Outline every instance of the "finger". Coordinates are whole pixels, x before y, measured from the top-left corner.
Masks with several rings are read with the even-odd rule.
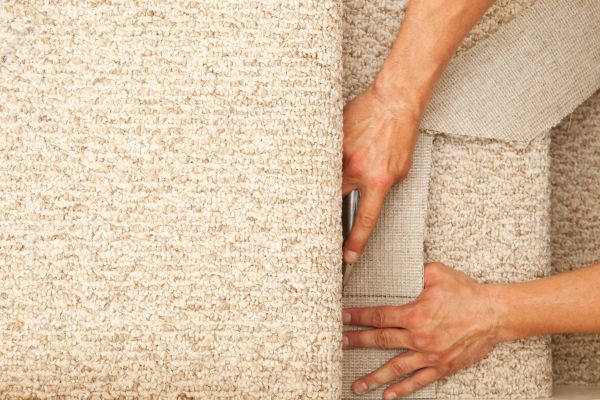
[[[359,203],[355,223],[344,246],[344,261],[349,264],[356,262],[364,247],[369,237],[376,225],[387,191],[379,188],[366,188],[365,190],[361,190]]]
[[[343,181],[342,186],[342,196],[346,196],[348,194],[353,190],[358,188],[358,183],[353,181],[351,181],[345,178]]]
[[[360,175],[358,171],[351,170],[347,163],[347,159],[344,159],[343,171],[342,180],[342,195],[345,196],[353,190],[359,188],[360,182],[360,178],[359,180]]]
[[[376,370],[353,383],[352,390],[358,393],[364,393],[381,386],[397,378],[401,377],[414,371],[429,366],[425,357],[422,353],[410,351],[401,354],[393,358]]]
[[[413,349],[409,332],[405,329],[389,328],[385,328],[381,329],[374,329],[351,331],[344,332],[343,349],[364,348],[396,349],[398,348]]]
[[[415,303],[409,303],[401,306],[387,306],[367,307],[345,308],[342,315],[343,323],[347,325],[365,326],[369,326],[381,328],[406,328],[408,316],[409,312],[413,309]]]
[[[424,280],[424,286],[427,287],[437,283],[441,281],[447,280],[448,274],[451,270],[446,266],[439,262],[431,262],[424,265],[424,270],[423,274]]]
[[[390,400],[410,394],[432,383],[442,377],[435,368],[423,368],[414,373],[413,375],[396,384],[390,386],[383,394],[385,400]]]

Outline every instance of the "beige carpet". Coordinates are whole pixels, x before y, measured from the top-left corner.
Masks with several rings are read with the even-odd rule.
[[[552,132],[551,154],[552,158],[551,180],[552,184],[552,266],[555,273],[594,263],[600,263],[600,91],[559,124]],[[557,384],[600,384],[600,335],[555,335],[552,342],[554,379]]]
[[[401,281],[398,304],[414,298],[422,286],[420,265],[427,260],[443,261],[483,281],[516,281],[550,274],[550,169],[549,134],[536,132],[536,124],[499,129],[461,131],[453,120],[477,121],[477,107],[455,112],[439,105],[467,83],[447,75],[427,123],[447,125],[449,133],[496,137],[489,139],[423,134],[411,180],[393,191],[364,263],[380,270],[356,281],[341,297],[341,181],[342,105],[368,85],[382,62],[400,24],[406,2],[391,0],[297,1],[235,0],[167,3],[73,2],[14,1],[0,3],[0,396],[4,398],[133,398],[192,397],[206,399],[328,399],[353,398],[348,383],[393,353],[370,351],[342,358],[340,309],[354,292],[371,305],[390,287],[376,285],[391,275]],[[552,377],[549,337],[504,344],[478,364],[414,395],[423,398],[522,398],[548,395]],[[522,16],[542,2],[500,0],[463,44],[450,71],[462,71],[480,57],[502,61],[502,57],[487,57],[505,27],[521,32]],[[571,96],[558,96],[536,105],[556,118],[592,87],[591,83]],[[507,121],[502,109],[484,108],[490,128]],[[568,48],[595,59],[600,51],[584,51],[591,42],[581,39]],[[569,342],[563,364],[570,368],[582,348]],[[570,22],[586,10],[590,0],[576,0]],[[588,118],[573,116],[571,123],[583,133]],[[580,25],[588,28],[598,15],[589,12]],[[479,75],[494,65],[475,62]],[[581,64],[589,83],[595,71]],[[568,52],[547,60],[558,62],[568,59]],[[566,256],[561,268],[577,263]],[[566,381],[576,379],[557,372],[553,374]],[[547,38],[533,35],[535,46]]]
[[[549,135],[545,134],[536,139],[525,148],[493,140],[457,138],[440,135],[435,137],[429,197],[429,211],[425,244],[427,261],[439,261],[464,272],[481,282],[515,282],[542,277],[550,274],[549,219],[550,192],[549,179],[550,166],[549,149]],[[500,345],[481,361],[438,383],[437,398],[518,399],[545,397],[550,395],[552,386],[551,357],[548,337],[540,337]]]
[[[70,398],[173,398],[184,396],[206,399],[257,399],[338,398],[340,394],[341,328],[341,151],[340,8],[333,2],[220,1],[131,3],[107,2],[3,2],[1,6],[0,121],[2,128],[0,143],[0,398],[64,396]]]
[[[410,234],[417,232],[428,247],[426,255],[430,260],[441,261],[486,281],[516,281],[549,274],[549,187],[548,180],[549,168],[548,139],[546,134],[525,149],[499,141],[436,136],[431,154],[431,181],[427,192],[427,182],[421,183],[421,191],[416,191],[412,183],[424,168],[419,161],[408,181],[389,195],[376,231],[354,270],[355,277],[344,291],[344,304],[352,306],[384,304],[403,304],[415,298],[422,288],[423,249],[411,243],[415,240]],[[551,383],[550,351],[548,338],[518,342],[500,347],[479,364],[437,385],[430,385],[411,397],[420,398],[474,397],[479,398],[522,398],[550,395]],[[345,2],[344,61],[344,92],[347,100],[366,88],[379,69],[400,25],[406,3],[387,0],[367,2],[355,0]],[[380,398],[382,390],[376,390],[366,396],[355,396],[349,390],[352,382],[399,352],[361,349],[344,351],[343,398]],[[461,54],[486,39],[504,24],[532,5],[534,1],[512,2],[498,2],[474,29],[457,53]],[[428,194],[429,201],[428,219],[421,217],[429,232],[411,228],[414,215],[404,209],[420,210]],[[422,150],[418,150],[416,160],[422,160]],[[529,190],[520,191],[525,183]],[[418,271],[413,266],[420,263]]]
[[[344,66],[344,95],[346,99],[352,98],[367,87],[378,72],[384,59],[387,55],[401,24],[408,1],[404,0],[343,0],[344,10],[344,44],[343,48]],[[471,31],[457,50],[456,55],[461,54],[479,44],[536,2],[536,0],[497,0],[484,16]]]

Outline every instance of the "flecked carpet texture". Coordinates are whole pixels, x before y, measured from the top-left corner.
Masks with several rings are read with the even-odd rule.
[[[0,398],[76,398],[351,399],[350,383],[396,352],[341,350],[341,306],[378,304],[387,295],[387,304],[400,304],[414,299],[422,287],[422,263],[439,260],[484,282],[517,281],[544,276],[594,258],[593,246],[581,255],[568,254],[580,241],[552,242],[555,260],[552,266],[550,234],[566,235],[594,211],[586,212],[597,193],[592,169],[597,166],[598,143],[592,144],[589,131],[598,131],[597,97],[578,109],[552,133],[536,131],[540,125],[495,129],[508,119],[501,109],[484,108],[491,124],[463,132],[454,120],[477,121],[477,111],[439,107],[444,97],[460,92],[466,81],[446,75],[426,124],[448,123],[449,130],[423,130],[409,178],[389,195],[377,231],[355,270],[356,275],[342,293],[341,260],[342,106],[373,80],[399,28],[407,0],[326,0],[320,1],[224,0],[164,2],[0,2]],[[500,346],[479,363],[413,395],[417,398],[532,398],[549,396],[552,380],[551,339],[543,336]],[[521,36],[524,15],[548,16],[549,4],[571,4],[565,0],[499,0],[458,49],[455,72],[486,56],[494,40]],[[569,375],[584,354],[580,343],[599,348],[596,336],[554,338],[554,378],[561,382],[598,380],[590,375]],[[600,51],[588,43],[600,3],[574,0],[569,21],[582,17],[570,50],[579,58],[596,60]],[[594,85],[596,64],[580,64],[586,87],[558,93],[554,103],[541,101],[537,107],[558,118]],[[549,193],[562,179],[589,186],[591,199],[569,202]],[[584,163],[564,176],[556,175],[576,163],[570,147],[585,148]],[[550,72],[562,75],[561,64],[571,53],[549,54]],[[554,44],[535,30],[532,43]],[[582,237],[594,246],[594,225]],[[578,132],[573,143],[556,132]],[[391,278],[401,281],[400,285],[382,285]],[[379,391],[359,398],[378,398]],[[551,167],[551,154],[560,162]]]
[[[462,138],[439,135],[434,139],[427,225],[425,240],[426,262],[439,261],[464,272],[481,282],[516,282],[543,277],[550,274],[550,183],[549,135],[547,133],[535,139],[525,148],[509,143],[488,139]],[[472,366],[438,382],[436,398],[529,399],[550,396],[552,380],[550,337],[537,337],[497,346],[488,356]]]
[[[551,154],[552,158],[551,178],[552,188],[552,268],[556,273],[591,264],[600,263],[600,92],[598,92],[562,121],[552,132]],[[554,381],[558,384],[600,384],[600,335],[577,334],[579,335],[555,335],[552,342]]]
[[[368,306],[380,304],[403,304],[416,298],[422,288],[423,248],[411,245],[411,233],[417,232],[420,243],[425,239],[426,256],[432,261],[441,261],[485,281],[517,281],[549,274],[549,140],[546,134],[524,149],[499,140],[436,136],[431,154],[431,183],[421,179],[420,192],[409,180],[404,187],[389,194],[376,230],[354,270],[355,278],[344,291],[344,306]],[[552,390],[549,338],[536,338],[498,347],[491,355],[476,365],[438,384],[431,385],[411,396],[417,398],[531,398],[548,396]],[[406,3],[382,0],[373,2],[345,1],[344,60],[344,92],[346,101],[366,88],[378,71],[400,26]],[[361,396],[353,395],[349,388],[353,381],[394,356],[399,352],[361,349],[344,351],[342,398],[381,398],[382,389]],[[535,2],[499,2],[485,15],[456,53],[461,54],[488,37]],[[419,219],[428,232],[410,227],[414,221],[400,215],[407,205],[418,211],[428,196],[428,218]],[[404,196],[413,191],[411,204]],[[417,163],[417,177],[424,167]],[[392,224],[395,218],[405,223]],[[416,159],[423,159],[419,151]]]
[[[0,127],[0,398],[50,397],[81,398],[290,398],[339,399],[341,384],[341,136],[341,10],[336,2],[209,1],[139,2],[5,2],[1,3]]]

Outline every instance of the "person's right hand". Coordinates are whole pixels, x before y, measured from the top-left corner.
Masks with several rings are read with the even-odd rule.
[[[401,96],[386,94],[373,83],[368,89],[351,100],[344,108],[344,129],[343,152],[344,163],[342,193],[344,196],[356,188],[360,191],[360,201],[354,226],[344,246],[343,257],[345,262],[349,264],[356,262],[376,224],[385,198],[391,187],[405,178],[412,164],[412,157],[417,137],[420,112]]]
[[[496,294],[502,292],[504,285],[480,284],[462,272],[450,268],[440,263],[430,263],[424,266],[424,289],[415,301],[404,305],[347,308],[342,311],[343,324],[373,328],[344,332],[343,349],[363,348],[408,349],[399,354],[377,369],[354,382],[353,389],[356,393],[364,393],[386,384],[397,378],[406,378],[385,390],[384,399],[392,399],[409,394],[435,381],[470,365],[487,355],[496,344],[504,340],[506,327],[506,308]]]

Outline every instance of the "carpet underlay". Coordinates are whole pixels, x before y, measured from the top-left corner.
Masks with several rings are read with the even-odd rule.
[[[600,166],[600,96],[594,96],[549,133],[550,127],[593,93],[597,77],[585,61],[600,59],[589,40],[600,40],[594,22],[600,19],[600,6],[591,0],[573,0],[571,14],[552,13],[552,5],[566,5],[565,0],[498,0],[458,50],[427,113],[408,178],[390,192],[377,227],[345,288],[341,280],[341,230],[342,106],[367,87],[379,69],[401,23],[407,1],[383,0],[265,1],[214,0],[174,2],[2,2],[0,9],[0,398],[74,398],[328,399],[381,398],[381,389],[360,397],[350,391],[351,382],[399,353],[391,350],[341,350],[341,324],[341,307],[407,303],[423,289],[422,268],[425,261],[441,261],[484,282],[514,282],[541,277],[598,260],[600,186],[592,171]],[[414,394],[412,398],[530,398],[550,396],[552,383],[600,383],[600,339],[596,336],[537,337],[501,345],[478,363]],[[538,79],[529,88],[538,98],[517,120],[544,110],[542,123],[508,123],[512,106],[504,93],[515,89],[501,84],[496,101],[472,88],[464,76],[490,76],[481,86],[487,90],[518,66],[509,45],[514,38],[530,52],[546,40],[548,53],[541,53],[557,96],[546,100]],[[547,37],[556,21],[580,18],[577,41],[566,52]],[[480,99],[498,105],[482,119],[477,108],[451,109]],[[547,16],[550,22],[530,32],[524,26]],[[567,74],[562,68],[564,60],[583,61]],[[491,58],[506,62],[506,70],[495,71]],[[583,86],[568,86],[573,74],[582,78]],[[449,96],[457,96],[451,107],[440,107]],[[539,69],[526,67],[523,74],[539,74]],[[509,82],[522,89],[519,79]]]

